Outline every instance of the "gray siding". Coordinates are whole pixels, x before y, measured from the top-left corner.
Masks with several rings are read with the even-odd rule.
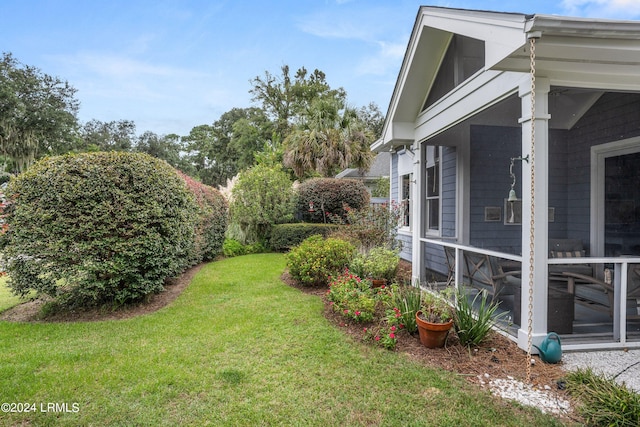
[[[567,222],[567,238],[581,238],[586,246],[589,241],[590,221],[590,148],[595,145],[640,136],[640,94],[624,93],[608,93],[603,95],[567,134],[567,161],[568,181],[567,196],[568,216],[571,220]]]
[[[441,233],[442,237],[456,237],[456,195],[457,155],[455,147],[443,147],[442,152],[442,192],[441,196],[442,214],[442,222]]]
[[[511,179],[509,173],[510,158],[521,156],[521,127],[471,126],[470,173],[470,244],[474,246],[512,253],[520,253],[521,247],[521,225],[504,225],[504,201],[507,197],[511,186]],[[502,211],[502,222],[485,222],[485,207],[499,207]],[[522,198],[521,175],[522,162],[516,160],[513,171],[517,178],[515,189],[518,197]]]

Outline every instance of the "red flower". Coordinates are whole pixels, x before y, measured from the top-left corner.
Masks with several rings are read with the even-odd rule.
[[[360,316],[361,312],[360,311],[356,311],[355,314],[356,316]]]
[[[396,330],[396,327],[395,326],[391,326],[390,330],[393,332],[397,331]]]
[[[380,339],[380,337],[379,336],[375,336],[375,341],[379,341]]]
[[[394,333],[390,333],[389,336],[389,338],[394,339],[395,339],[395,335]]]

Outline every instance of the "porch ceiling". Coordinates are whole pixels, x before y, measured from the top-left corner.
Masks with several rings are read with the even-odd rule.
[[[573,18],[566,18],[549,15],[535,15],[525,24],[525,32],[536,38],[536,74],[548,78],[556,85],[615,90],[640,90],[637,76],[640,65],[640,22]],[[530,47],[528,42],[490,67],[497,70],[528,72],[530,68]]]
[[[577,122],[602,95],[605,91],[562,87],[552,87],[549,96],[549,112],[551,117],[548,123],[550,129],[571,129]],[[480,124],[496,126],[519,126],[518,121],[521,116],[521,100],[516,96],[512,96],[506,100],[478,114],[467,122],[471,124]]]

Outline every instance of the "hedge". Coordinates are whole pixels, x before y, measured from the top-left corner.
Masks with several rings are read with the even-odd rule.
[[[176,171],[180,177],[184,180],[188,188],[195,197],[199,208],[199,223],[196,229],[196,245],[194,257],[194,262],[213,260],[222,250],[228,219],[228,205],[225,198],[219,191],[212,187],[197,181],[180,171]]]
[[[306,222],[319,223],[323,223],[331,221],[330,215],[336,215],[341,218],[344,218],[346,214],[344,207],[347,206],[352,209],[361,209],[369,205],[370,197],[369,193],[365,186],[361,181],[349,179],[321,178],[314,178],[303,182],[297,188],[298,195],[297,208],[298,216]],[[313,209],[310,208],[310,204],[313,204]]]
[[[173,168],[163,161],[141,153],[109,152],[59,156],[42,159],[11,182],[6,190],[10,203],[5,212],[8,231],[2,236],[3,264],[10,278],[9,285],[15,293],[25,295],[32,291],[51,296],[70,306],[89,306],[109,303],[116,305],[140,300],[148,294],[162,290],[164,279],[178,275],[197,260],[196,230],[200,222],[199,207],[194,196]]]
[[[317,234],[325,237],[339,229],[342,226],[335,224],[324,224],[302,223],[293,223],[291,224],[285,224],[275,225],[271,231],[271,237],[269,243],[269,247],[274,251],[286,251],[298,245],[307,238],[313,235]]]

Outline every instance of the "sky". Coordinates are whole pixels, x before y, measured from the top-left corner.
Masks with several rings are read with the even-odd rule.
[[[585,17],[640,20],[640,0],[540,0],[535,2],[504,0],[284,0],[275,1],[254,0],[0,0],[0,52],[10,52],[21,63],[39,68],[42,72],[67,81],[77,90],[76,97],[80,102],[79,119],[81,123],[94,119],[102,121],[133,120],[138,135],[148,130],[161,135],[170,134],[187,135],[194,126],[214,123],[223,113],[235,108],[258,106],[250,99],[251,80],[269,73],[280,76],[282,65],[288,65],[293,75],[299,67],[323,70],[330,87],[346,89],[349,105],[359,108],[374,102],[385,114],[419,7],[423,5],[532,14],[551,14]]]

